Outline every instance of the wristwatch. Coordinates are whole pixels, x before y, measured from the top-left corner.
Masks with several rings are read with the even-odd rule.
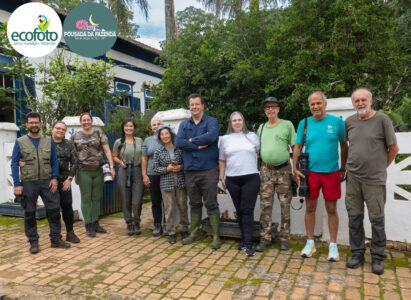
[[[114,166],[110,166],[110,169],[114,169]]]

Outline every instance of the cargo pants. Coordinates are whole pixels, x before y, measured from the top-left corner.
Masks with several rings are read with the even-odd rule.
[[[290,205],[292,197],[292,173],[290,164],[277,169],[272,169],[263,164],[261,167],[260,176],[261,181],[260,190],[260,200],[261,212],[260,221],[261,227],[260,238],[270,242],[271,240],[272,211],[275,193],[276,193],[280,202],[281,212],[280,241],[288,241],[290,236]]]

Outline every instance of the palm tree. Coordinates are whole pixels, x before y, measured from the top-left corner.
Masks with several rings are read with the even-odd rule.
[[[202,3],[205,8],[209,10],[214,11],[216,20],[220,18],[227,13],[231,16],[236,15],[246,4],[254,1],[258,1],[260,3],[265,7],[278,7],[279,3],[284,4],[288,1],[286,0],[196,0]]]
[[[140,10],[144,15],[146,20],[148,19],[149,9],[149,5],[147,0],[107,0],[107,6],[112,12],[116,18],[118,23],[119,31],[121,35],[128,36],[134,38],[137,36],[138,25],[132,23],[133,17],[132,7],[134,3],[138,6]]]
[[[166,0],[164,1],[165,5],[165,14],[166,34],[166,40],[169,40],[176,36],[177,36],[177,29],[175,15],[174,4],[174,0]]]
[[[106,0],[102,2],[112,11],[112,12],[116,18],[118,23],[120,35],[131,37],[133,38],[136,37],[137,33],[138,26],[132,23],[133,18],[133,14],[132,9],[133,4],[137,4],[140,10],[144,15],[146,20],[148,19],[149,11],[150,7],[147,0]],[[69,11],[78,5],[85,2],[90,2],[87,0],[43,0],[46,4],[50,4],[68,12]]]

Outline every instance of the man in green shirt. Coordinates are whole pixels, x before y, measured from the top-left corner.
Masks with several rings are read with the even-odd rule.
[[[271,234],[272,210],[275,192],[280,202],[281,212],[280,250],[289,250],[289,244],[288,242],[290,233],[290,205],[292,197],[292,191],[291,187],[292,181],[292,170],[289,162],[290,156],[289,150],[294,146],[296,138],[295,130],[293,125],[290,121],[281,119],[278,116],[280,109],[280,102],[274,97],[268,97],[261,103],[268,120],[266,123],[260,125],[257,133],[261,142],[261,152],[262,164],[260,174],[261,181],[260,192],[261,218],[260,216],[261,230],[260,235],[261,237],[260,242],[255,249],[260,252],[264,251],[271,243]]]

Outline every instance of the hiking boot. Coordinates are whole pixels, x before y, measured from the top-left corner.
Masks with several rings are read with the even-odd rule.
[[[107,233],[107,232],[104,228],[99,225],[99,221],[95,221],[94,224],[96,234],[97,233]]]
[[[290,247],[288,241],[280,241],[280,250],[282,251],[286,251],[290,249]]]
[[[130,223],[128,224],[127,225],[127,235],[130,236],[134,235],[135,231],[134,233],[135,228],[134,230],[134,225]]]
[[[32,241],[34,242],[30,242],[30,247],[29,251],[31,254],[35,254],[39,252],[39,250],[38,241]]]
[[[134,226],[135,234],[137,235],[141,235],[142,231],[141,233],[140,224],[141,223],[135,223]]]
[[[65,242],[61,239],[57,240],[51,240],[51,248],[64,248],[62,249],[70,248],[71,245],[70,244]]]
[[[169,235],[169,243],[171,244],[175,244],[176,242],[176,234],[171,234],[173,235]]]
[[[315,243],[307,241],[305,246],[301,252],[301,256],[305,258],[310,258],[316,252]]]
[[[74,231],[69,231],[68,233],[67,231],[66,237],[66,241],[72,243],[80,243],[80,239],[75,235]]]
[[[220,224],[220,220],[219,215],[209,215],[210,227],[211,225],[213,239],[211,244],[211,248],[217,250],[215,249],[219,249],[221,247],[220,234],[219,226]]]
[[[162,232],[162,228],[160,223],[155,223],[154,226],[154,230],[152,231],[152,235],[155,236],[160,236]]]
[[[264,252],[271,244],[271,241],[266,240],[261,238],[259,243],[256,247],[256,251],[260,252]]]
[[[96,233],[94,224],[92,223],[86,223],[85,225],[86,231],[86,235],[89,237],[96,237]]]
[[[365,260],[363,255],[353,255],[348,261],[346,265],[347,265],[348,268],[355,269],[359,267],[364,264]]]
[[[189,236],[182,240],[182,244],[185,245],[191,244],[201,239],[202,237],[200,225],[201,225],[201,214],[199,214],[191,213],[191,217],[190,232]]]
[[[373,258],[372,263],[372,273],[379,275],[383,274],[384,272],[384,268],[381,261],[379,260],[374,260]]]

